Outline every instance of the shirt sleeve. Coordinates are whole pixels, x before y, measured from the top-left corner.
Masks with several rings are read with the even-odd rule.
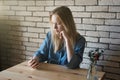
[[[34,56],[38,56],[39,57],[39,61],[42,62],[47,60],[48,58],[48,54],[50,41],[50,32],[48,32],[45,39],[38,50],[35,52]]]
[[[78,68],[80,63],[82,62],[83,58],[83,54],[85,46],[85,42],[86,42],[84,37],[80,36],[82,37],[80,38],[75,46],[74,50],[74,54],[71,59],[69,63],[68,62],[67,67],[72,69],[77,68]]]

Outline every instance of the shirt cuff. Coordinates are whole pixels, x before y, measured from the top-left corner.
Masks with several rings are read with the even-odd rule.
[[[70,61],[66,66],[71,69],[79,68],[79,65],[82,60],[83,59],[79,58],[81,57],[76,54],[74,54]]]

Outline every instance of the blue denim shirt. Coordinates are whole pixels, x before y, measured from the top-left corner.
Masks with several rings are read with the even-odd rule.
[[[71,60],[70,61],[69,63],[67,60],[67,53],[65,48],[64,47],[60,49],[60,50],[55,53],[54,54],[54,49],[51,39],[51,32],[48,32],[46,37],[44,41],[41,45],[39,49],[38,50],[34,55],[34,56],[38,56],[40,60],[40,62],[48,61],[46,62],[55,64],[64,65],[65,65],[69,68],[76,68],[80,66],[78,65],[82,62],[84,49],[85,47],[85,38],[82,36],[78,34],[78,39],[77,37],[76,44],[74,46],[74,54]]]

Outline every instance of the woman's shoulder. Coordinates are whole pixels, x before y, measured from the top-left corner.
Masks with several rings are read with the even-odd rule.
[[[46,38],[45,39],[46,41],[50,41],[51,39],[51,32],[50,31],[46,33]]]
[[[81,41],[86,42],[86,41],[85,37],[78,33],[77,34],[77,41]]]
[[[47,38],[51,38],[51,31],[47,32],[46,36]]]

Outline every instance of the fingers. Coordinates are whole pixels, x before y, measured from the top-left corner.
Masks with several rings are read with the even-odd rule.
[[[37,68],[39,64],[40,63],[36,62],[30,66],[33,68]]]
[[[62,33],[61,31],[60,34],[59,38],[62,39],[63,38]]]
[[[40,62],[35,59],[30,59],[32,60],[28,61],[28,65],[32,67],[33,68],[37,68],[39,64],[39,63]]]
[[[68,36],[66,32],[65,31],[61,31],[60,34],[60,39],[62,39],[62,38],[66,41],[68,38]]]

